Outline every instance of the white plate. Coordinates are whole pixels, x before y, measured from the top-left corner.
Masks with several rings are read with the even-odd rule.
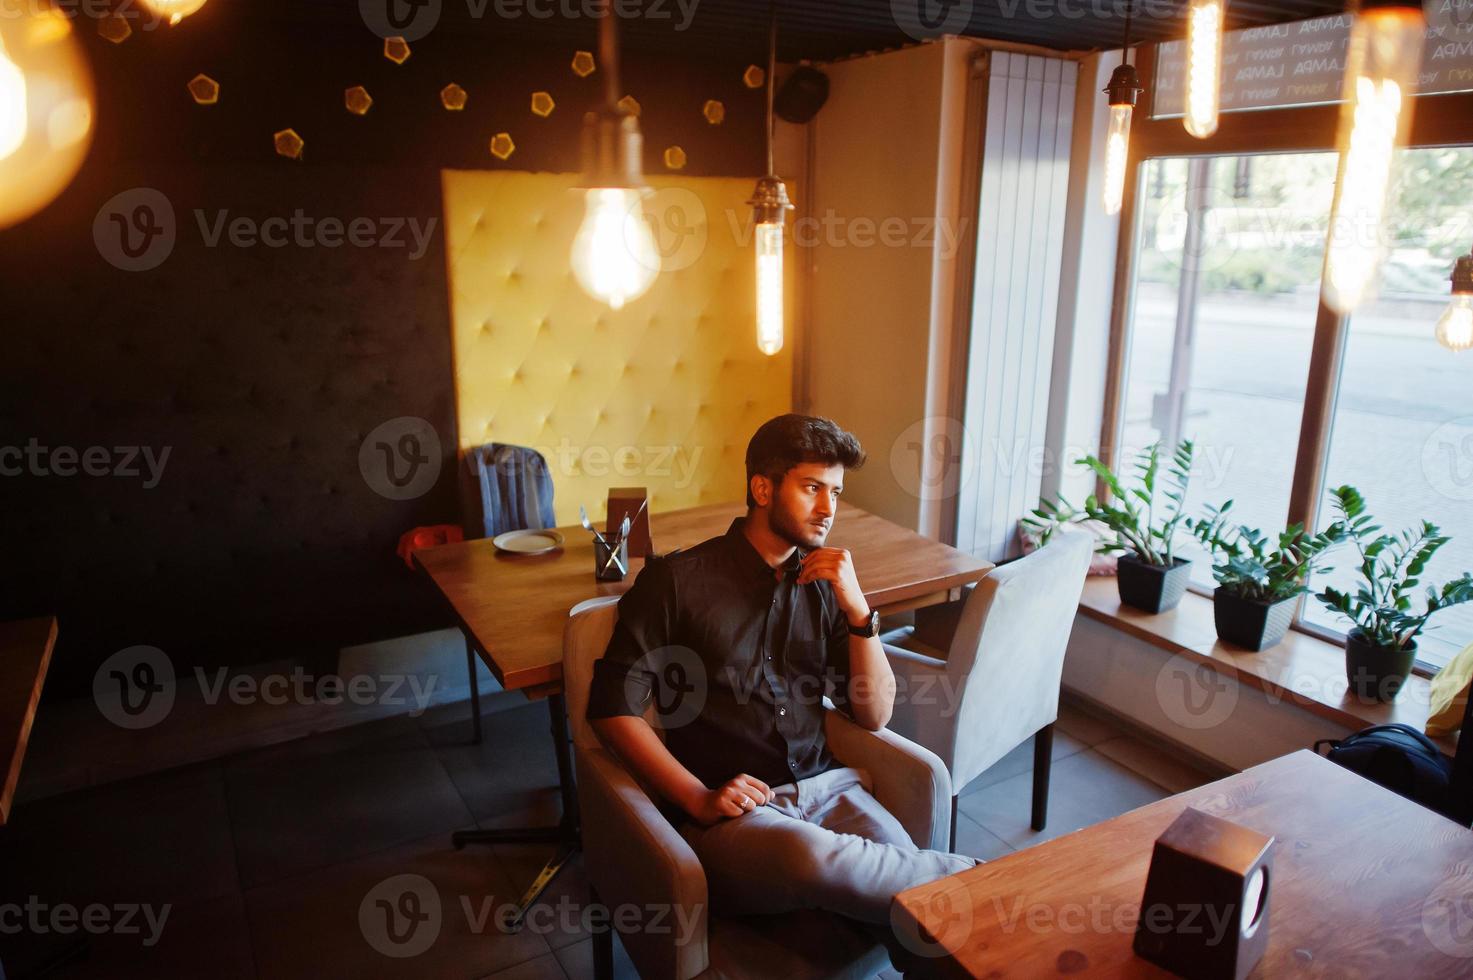
[[[514,554],[531,555],[547,553],[563,545],[564,539],[560,532],[554,529],[529,530],[508,531],[495,537],[492,542],[498,550]]]

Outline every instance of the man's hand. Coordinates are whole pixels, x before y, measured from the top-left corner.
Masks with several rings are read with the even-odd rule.
[[[825,547],[816,549],[806,555],[797,581],[800,586],[819,579],[825,579],[830,581],[841,609],[852,626],[862,626],[869,617],[870,609],[857,580],[850,553],[846,549]]]
[[[740,774],[714,790],[702,790],[683,806],[692,819],[703,826],[711,826],[723,819],[737,817],[771,801],[774,794],[767,784],[747,774]]]

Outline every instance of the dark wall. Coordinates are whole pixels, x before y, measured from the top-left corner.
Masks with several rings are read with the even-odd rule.
[[[527,24],[503,41],[458,39],[452,22],[417,42],[404,66],[383,59],[381,41],[360,23],[300,24],[285,3],[215,2],[176,28],[136,32],[121,46],[104,42],[85,18],[77,24],[97,74],[97,129],[84,170],[58,201],[40,215],[0,234],[0,447],[102,448],[115,469],[129,446],[168,455],[155,486],[143,461],[138,475],[44,475],[28,459],[21,474],[0,476],[0,619],[55,612],[62,625],[49,690],[72,694],[89,686],[98,662],[129,644],[159,645],[180,669],[296,657],[329,658],[338,646],[446,624],[438,599],[393,554],[398,535],[414,525],[459,522],[452,467],[456,436],[439,174],[441,167],[576,171],[580,113],[597,96],[599,74],[580,80],[569,69],[571,46],[538,44]],[[685,60],[676,45],[669,54],[629,53],[623,87],[642,102],[648,172],[660,174],[662,148],[678,142],[689,154],[688,174],[757,174],[762,166],[761,93],[742,87],[746,61]],[[291,218],[299,208],[307,219],[372,219],[376,237],[402,222],[435,223],[423,255],[408,245],[244,247],[206,239],[219,220]],[[401,416],[426,419],[440,440],[440,477],[421,495],[398,501],[376,491],[360,470],[359,449],[374,428]],[[114,196],[138,187],[159,192],[168,204],[173,246],[154,267],[135,272],[114,267],[119,231],[102,211]],[[291,126],[307,141],[301,162],[276,156],[271,133]],[[219,105],[196,106],[185,85],[199,71],[221,83]],[[365,118],[344,111],[343,91],[363,84],[376,101]],[[437,93],[452,80],[471,93],[465,112],[444,112]],[[489,137],[505,129],[518,148],[505,164],[488,154]],[[528,111],[531,91],[551,91],[558,107],[547,120]],[[710,127],[699,114],[707,97],[726,103],[725,124]],[[118,212],[130,217],[144,198],[134,197]]]

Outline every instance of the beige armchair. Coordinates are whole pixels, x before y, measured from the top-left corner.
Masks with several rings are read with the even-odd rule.
[[[582,602],[571,611],[564,640],[564,684],[576,764],[585,868],[596,897],[617,916],[645,910],[637,926],[621,929],[621,938],[643,980],[741,978],[872,977],[890,963],[872,928],[817,909],[779,916],[726,917],[710,913],[706,878],[694,852],[633,777],[603,745],[585,719],[594,662],[604,653],[617,618],[616,596]],[[842,763],[869,771],[877,799],[898,818],[919,848],[945,848],[950,781],[938,756],[886,730],[871,733],[830,708],[824,725],[831,750]],[[595,962],[600,976],[607,977],[612,969],[612,930],[595,933]]]
[[[1061,532],[1043,549],[994,569],[965,597],[948,652],[930,648],[910,637],[893,642],[889,633],[884,646],[897,680],[896,705],[888,727],[935,752],[945,762],[956,793],[1029,737],[1034,739],[1032,825],[1035,830],[1045,829],[1054,721],[1057,717],[1063,661],[1094,546],[1094,536],[1079,532]],[[949,849],[955,844],[956,798],[951,801]]]

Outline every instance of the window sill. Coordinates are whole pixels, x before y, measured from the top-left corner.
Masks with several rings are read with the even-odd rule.
[[[1256,653],[1217,640],[1211,599],[1189,591],[1175,610],[1153,615],[1121,605],[1114,577],[1092,576],[1086,581],[1079,612],[1174,655],[1182,656],[1324,718],[1354,730],[1371,725],[1401,722],[1423,731],[1429,712],[1430,679],[1416,674],[1409,676],[1397,698],[1390,704],[1364,702],[1348,694],[1343,647],[1292,629],[1281,644]],[[1450,738],[1433,739],[1447,756],[1453,756],[1456,743]]]

